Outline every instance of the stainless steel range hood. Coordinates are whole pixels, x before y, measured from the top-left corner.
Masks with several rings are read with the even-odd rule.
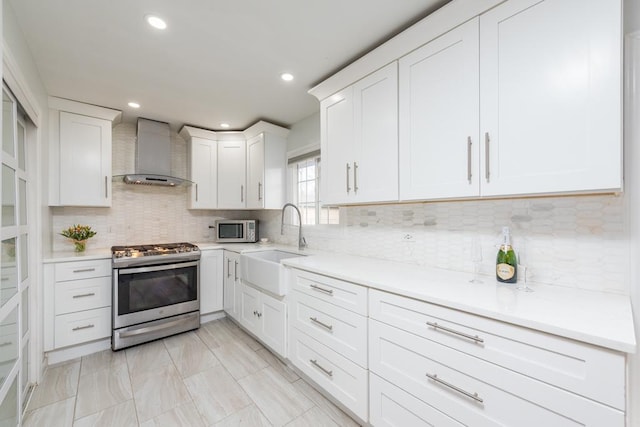
[[[139,118],[137,124],[137,138],[135,156],[135,173],[129,174],[123,176],[123,182],[130,184],[136,184],[170,186],[177,186],[185,184],[190,184],[190,181],[180,178],[171,176],[171,151],[170,128],[168,123],[160,122]]]

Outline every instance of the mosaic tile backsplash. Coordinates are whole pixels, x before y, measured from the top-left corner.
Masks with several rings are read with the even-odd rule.
[[[469,272],[473,272],[472,247],[480,246],[482,255],[479,271],[489,276],[493,274],[502,225],[511,226],[514,246],[527,270],[529,279],[536,282],[629,294],[628,276],[629,266],[624,197],[611,195],[566,197],[424,203],[349,207],[340,209],[340,225],[304,227],[304,234],[310,248]],[[280,211],[199,211],[187,209],[188,188],[169,188],[146,186],[133,186],[114,182],[112,208],[52,208],[52,230],[58,231],[74,223],[90,224],[99,234],[89,241],[89,247],[106,248],[115,245],[178,241],[202,242],[213,240],[213,235],[208,228],[216,218],[259,218],[261,235],[280,243],[297,245],[297,227],[287,225],[284,236],[280,236]],[[135,125],[126,123],[115,126],[113,134],[113,175],[131,172],[134,167],[135,139]],[[172,136],[172,174],[186,178],[186,142],[173,131]],[[70,243],[57,234],[53,240],[53,251],[71,250]]]

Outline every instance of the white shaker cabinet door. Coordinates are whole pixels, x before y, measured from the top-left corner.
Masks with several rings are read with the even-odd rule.
[[[246,143],[244,139],[238,140],[218,141],[218,209],[241,209],[246,207],[246,186],[245,182],[246,162]]]
[[[622,188],[621,101],[621,2],[606,0],[511,0],[480,16],[480,39],[481,137],[484,141],[481,156],[482,196],[564,192],[615,190]]]
[[[396,201],[398,197],[398,66],[396,61],[390,64],[359,81],[353,86],[355,156],[352,161],[352,167],[353,187],[355,202],[367,202]]]
[[[223,297],[223,307],[226,314],[237,320],[239,319],[239,306],[240,296],[239,292],[240,282],[239,276],[240,272],[239,265],[240,255],[234,252],[224,251],[223,271],[224,275],[223,282],[224,286]]]
[[[478,132],[479,120],[479,68],[478,59],[479,19],[475,18],[443,35],[399,60],[400,78],[399,82],[400,122],[400,200],[410,200],[479,196]]]
[[[207,250],[201,252],[200,275],[200,310],[201,314],[205,314],[223,310],[223,250]]]
[[[264,134],[261,134],[247,141],[247,208],[254,209],[264,208],[265,162],[265,145]]]
[[[353,88],[350,87],[322,101],[320,106],[321,118],[321,151],[322,155],[321,178],[321,194],[322,202],[326,204],[337,204],[346,203],[353,194],[353,179],[352,175],[354,152],[353,138],[354,132],[353,101]]]
[[[215,209],[217,206],[217,142],[196,137],[192,137],[190,143],[190,168],[190,180],[194,182],[191,187],[190,209]]]
[[[111,169],[112,147],[112,134],[111,121],[77,114],[60,112],[60,205],[67,206],[102,206],[107,207],[111,205]]]

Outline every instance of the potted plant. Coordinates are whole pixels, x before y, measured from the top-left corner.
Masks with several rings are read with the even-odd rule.
[[[97,234],[95,231],[91,230],[91,226],[76,224],[78,225],[73,225],[67,229],[63,230],[60,234],[61,235],[72,240],[75,246],[75,252],[83,252],[86,248],[86,241]]]

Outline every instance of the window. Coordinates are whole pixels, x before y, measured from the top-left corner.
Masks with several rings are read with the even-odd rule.
[[[299,158],[289,163],[292,169],[293,181],[293,189],[294,203],[300,208],[302,219],[302,225],[331,224],[339,224],[339,209],[336,207],[322,207],[320,191],[320,171],[321,163],[319,154],[314,153],[314,155],[304,158]]]

